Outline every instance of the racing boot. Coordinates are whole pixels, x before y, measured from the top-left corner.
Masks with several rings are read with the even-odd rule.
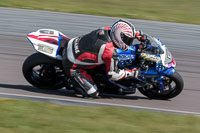
[[[99,94],[98,90],[96,85],[94,85],[88,80],[80,73],[78,73],[78,72],[74,70],[73,72],[72,70],[72,76],[75,81],[78,85],[80,87],[75,87],[74,89],[81,94],[82,94],[83,97],[88,97],[97,98]]]

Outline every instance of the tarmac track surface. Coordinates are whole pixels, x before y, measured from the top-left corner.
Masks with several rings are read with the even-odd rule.
[[[0,97],[14,97],[18,98],[48,101],[63,104],[88,105],[114,105],[141,109],[145,109],[183,113],[200,114],[200,62],[199,60],[200,56],[199,52],[200,48],[199,38],[200,34],[200,26],[194,25],[172,23],[140,20],[128,19],[134,24],[136,28],[159,38],[164,42],[165,42],[175,58],[177,63],[176,69],[183,77],[185,84],[184,90],[180,95],[173,99],[164,101],[160,100],[151,100],[142,95],[138,91],[136,94],[127,96],[105,96],[99,99],[84,99],[77,97],[75,97],[73,93],[66,93],[66,91],[60,90],[58,91],[42,90],[32,87],[24,78],[21,70],[23,62],[28,56],[35,52],[30,44],[26,39],[26,34],[32,31],[42,28],[57,29],[70,37],[79,36],[99,27],[108,26],[120,18],[105,17],[86,15],[81,15],[66,13],[61,13],[41,11],[26,10],[5,8],[0,8],[0,86]]]

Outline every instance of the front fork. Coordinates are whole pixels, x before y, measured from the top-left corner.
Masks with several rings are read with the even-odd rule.
[[[163,81],[164,77],[167,76],[173,75],[176,71],[173,67],[169,68],[169,69],[162,71],[159,72],[154,70],[149,70],[143,73],[143,77],[142,75],[143,78],[149,76],[147,77],[151,77],[154,82],[158,83],[158,86],[160,90],[165,90],[166,89],[164,84]],[[155,77],[159,77],[155,79],[155,78],[152,77]]]
[[[162,76],[158,79],[159,85],[160,90],[165,90],[166,89],[164,83],[163,84],[163,79],[165,76],[169,76],[174,74],[176,71],[172,66],[171,68],[170,68],[166,70],[161,72],[161,74]]]

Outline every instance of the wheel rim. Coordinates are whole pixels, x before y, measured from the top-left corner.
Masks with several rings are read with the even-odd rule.
[[[150,94],[159,98],[163,98],[162,97],[170,95],[175,92],[177,87],[176,82],[172,79],[168,77],[166,77],[162,80],[164,87],[163,91],[161,88],[160,90],[159,83],[156,83],[152,85],[153,86],[146,88],[148,87],[143,88],[145,92],[146,91],[150,93]]]
[[[41,65],[37,65],[32,68],[32,72],[30,74],[32,80],[38,84],[42,85],[40,86],[53,87],[58,86],[63,84],[64,73],[62,69],[60,67],[49,64],[39,64]]]

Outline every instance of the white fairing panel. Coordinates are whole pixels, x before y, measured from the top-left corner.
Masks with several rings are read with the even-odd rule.
[[[160,49],[164,52],[161,54],[160,55],[163,66],[170,68],[171,67],[175,67],[176,65],[176,63],[173,57],[165,45],[159,40],[155,38],[153,38],[154,40],[154,44],[156,44],[159,48]]]
[[[56,58],[59,48],[60,44],[60,40],[63,38],[68,39],[65,35],[60,32],[56,30],[48,29],[39,29],[38,31],[29,33],[27,36],[28,40],[32,43],[34,48],[35,48],[35,50],[46,55],[50,56],[54,58]]]

